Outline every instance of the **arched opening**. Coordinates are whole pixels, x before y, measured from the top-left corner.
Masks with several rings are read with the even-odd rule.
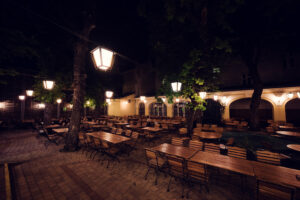
[[[212,99],[206,99],[207,104],[206,105],[206,109],[203,113],[203,115],[202,122],[206,124],[220,124],[222,119],[222,115],[224,108],[219,102]]]
[[[149,112],[150,116],[167,116],[167,106],[165,104],[161,103],[151,103],[150,106]]]
[[[286,121],[290,123],[292,123],[296,126],[300,126],[300,100],[298,97],[297,99],[293,99],[286,103],[285,109],[286,113]]]
[[[179,103],[174,103],[173,108],[173,117],[186,117],[187,114],[186,109],[186,104],[185,102],[181,102]]]
[[[230,110],[230,118],[236,119],[237,120],[244,120],[249,121],[250,117],[250,107],[251,99],[249,98],[243,98],[245,99],[240,99],[235,101],[231,103],[229,108]],[[258,114],[260,122],[265,123],[267,120],[272,119],[273,119],[273,107],[271,103],[265,100],[261,99],[260,105],[259,107]]]
[[[139,110],[139,114],[140,116],[144,116],[145,114],[145,104],[144,103],[140,103],[139,105],[139,109],[137,110]]]

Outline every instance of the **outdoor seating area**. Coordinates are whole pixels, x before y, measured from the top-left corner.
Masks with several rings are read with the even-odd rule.
[[[53,0],[35,1],[13,1],[5,0],[1,2],[0,99],[0,200],[62,200],[176,200],[180,199],[211,200],[300,200],[300,47],[300,30],[297,25],[300,17],[298,0],[283,1],[249,0],[221,1],[193,0],[81,1],[66,2]]]

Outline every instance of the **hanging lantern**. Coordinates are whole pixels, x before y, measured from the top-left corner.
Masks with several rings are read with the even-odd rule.
[[[199,96],[203,99],[205,99],[205,98],[207,94],[206,92],[199,92]]]
[[[60,98],[55,101],[59,104],[62,102],[62,98],[61,100]]]
[[[182,83],[180,82],[175,82],[171,83],[172,90],[175,92],[179,92],[181,89]]]
[[[22,101],[25,100],[25,95],[21,95],[17,98],[20,98],[18,99]]]
[[[33,96],[33,90],[26,90],[26,95],[29,96]]]
[[[48,80],[44,80],[43,83],[44,88],[47,90],[52,90],[54,86],[54,81]]]
[[[112,98],[113,94],[113,92],[111,91],[106,91],[105,94],[107,98]]]
[[[111,67],[112,67],[114,58],[114,52],[107,49],[101,48],[102,47],[98,47],[91,51],[93,61],[96,68],[102,70],[106,71],[107,70]]]

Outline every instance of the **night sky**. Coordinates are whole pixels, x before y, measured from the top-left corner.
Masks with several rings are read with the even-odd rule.
[[[93,10],[96,27],[91,33],[89,46],[90,50],[99,45],[109,48],[138,62],[144,62],[148,59],[147,54],[148,45],[146,24],[143,18],[139,16],[137,6],[138,8],[139,0],[123,1],[80,1],[76,2],[72,1],[25,1],[21,0],[12,2],[7,0],[1,1],[0,11],[1,13],[0,23],[2,39],[1,46],[2,46],[0,54],[2,58],[1,65],[1,69],[13,69],[23,74],[21,77],[11,83],[11,79],[5,81],[10,85],[10,91],[14,91],[10,95],[5,85],[0,86],[2,95],[4,92],[9,96],[27,89],[34,83],[34,78],[29,75],[41,74],[54,79],[58,72],[62,74],[71,74],[73,69],[73,49],[75,42],[79,40],[75,35],[79,33],[82,27],[82,10],[89,10]],[[115,72],[121,72],[133,67],[133,63],[117,57],[115,66],[112,72],[109,76],[97,71],[96,74],[110,82],[117,76]],[[91,64],[90,58],[88,56],[86,71],[94,74],[90,76],[95,76],[95,70]],[[23,54],[32,56],[33,58],[24,58]],[[36,52],[32,52],[28,46],[32,47]],[[73,80],[65,80],[67,83]],[[92,5],[92,9],[88,5]],[[120,82],[116,85],[120,86]]]

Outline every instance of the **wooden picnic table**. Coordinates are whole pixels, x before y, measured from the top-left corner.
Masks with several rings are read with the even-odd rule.
[[[253,161],[236,158],[231,157],[219,154],[212,153],[208,152],[199,151],[189,160],[191,161],[211,166],[231,171],[245,175],[252,176],[254,176],[254,170],[252,166]]]
[[[196,132],[195,135],[196,135],[203,139],[218,139],[222,137],[222,133],[214,132],[202,131],[200,132]]]
[[[300,144],[289,144],[288,143],[287,148],[297,151],[299,151],[300,153]]]
[[[290,131],[276,131],[277,134],[288,136],[296,137],[300,137],[300,132]]]
[[[118,123],[114,123],[114,125],[122,127],[128,125],[130,123],[119,122]]]
[[[87,133],[87,135],[100,139],[113,144],[117,144],[125,142],[131,140],[130,138],[118,135],[112,134],[107,132],[101,131],[97,132],[95,132]]]
[[[142,129],[142,130],[151,132],[152,133],[157,133],[163,130],[164,129],[152,127],[145,127],[140,129]]]
[[[135,130],[141,128],[142,128],[142,126],[136,125],[126,125],[126,129],[127,128]]]
[[[55,124],[46,126],[44,127],[47,129],[59,128],[63,126],[58,124]]]
[[[164,154],[174,155],[182,158],[187,159],[191,158],[191,157],[198,151],[187,147],[178,146],[166,143],[165,143],[163,144],[162,144],[153,148],[152,149],[152,150],[157,151]]]
[[[54,132],[60,134],[62,134],[68,132],[69,128],[56,128],[52,129],[53,131]]]
[[[280,166],[277,166],[264,163],[257,162],[253,162],[252,165],[253,166],[255,175],[258,180],[264,181],[284,186],[289,186],[293,187],[300,188],[300,170],[293,169]],[[296,176],[299,176],[299,180],[298,180]]]

